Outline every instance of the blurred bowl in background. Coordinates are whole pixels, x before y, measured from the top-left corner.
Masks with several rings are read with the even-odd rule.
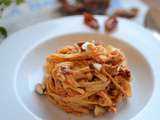
[[[59,1],[61,4],[60,10],[64,13],[69,14],[82,14],[84,12],[89,12],[93,14],[105,14],[108,7],[109,7],[110,3],[111,0],[59,0]]]

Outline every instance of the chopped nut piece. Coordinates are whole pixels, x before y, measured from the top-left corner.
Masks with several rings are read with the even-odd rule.
[[[35,88],[36,93],[41,94],[39,95],[43,95],[45,91],[45,85],[43,84],[38,83]]]
[[[94,63],[93,65],[96,70],[100,71],[102,67],[102,65],[98,63]]]
[[[110,107],[110,109],[108,111],[116,113],[114,112],[118,112],[117,111],[116,107]]]
[[[116,16],[128,18],[132,18],[136,17],[138,13],[138,9],[136,8],[133,8],[129,9],[117,9],[114,14]]]
[[[104,114],[105,113],[105,109],[99,106],[95,106],[94,112],[95,116],[99,116]]]
[[[91,42],[85,42],[82,46],[83,51],[84,50],[86,50],[91,46],[96,46]]]
[[[41,86],[43,90],[43,92],[46,88],[44,84],[42,82]]]
[[[116,17],[114,16],[112,16],[108,18],[105,22],[105,31],[110,32],[111,32],[116,29],[118,22]]]
[[[93,17],[93,15],[89,13],[84,13],[84,23],[88,26],[92,28],[97,30],[98,28],[99,30],[99,25],[97,20]]]

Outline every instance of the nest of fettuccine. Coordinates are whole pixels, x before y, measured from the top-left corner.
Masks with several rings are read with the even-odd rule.
[[[71,113],[77,114],[78,115],[84,113],[93,113],[97,116],[101,115],[107,111],[113,112],[117,112],[117,105],[122,102],[125,97],[131,96],[131,88],[130,83],[131,75],[127,65],[126,58],[122,51],[110,45],[105,46],[99,43],[91,42],[80,42],[71,46],[67,46],[52,54],[47,57],[47,62],[45,66],[45,76],[44,85],[46,86],[46,90],[45,94],[51,102],[57,105],[65,111]]]

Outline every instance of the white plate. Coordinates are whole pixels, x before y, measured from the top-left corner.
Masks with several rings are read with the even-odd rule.
[[[160,51],[159,44],[151,34],[146,30],[140,26],[123,19],[119,19],[119,23],[118,28],[111,36],[117,37],[112,39],[104,32],[103,24],[106,17],[102,16],[97,16],[100,23],[101,27],[99,32],[93,30],[89,28],[83,24],[83,17],[79,16],[72,17],[68,17],[54,20],[39,24],[28,28],[14,34],[8,38],[1,44],[0,49],[0,57],[1,55],[0,64],[0,78],[1,82],[0,89],[1,93],[0,106],[0,118],[6,120],[34,120],[38,119],[53,120],[66,120],[71,118],[71,120],[89,120],[93,119],[104,120],[126,120],[130,119],[135,120],[147,120],[156,119],[160,117],[158,109],[159,108],[160,92],[159,94],[160,89],[159,85],[160,85],[159,69],[160,67],[160,56],[158,55]],[[34,91],[34,86],[38,81],[42,81],[43,77],[43,67],[45,59],[48,54],[53,52],[57,49],[63,47],[64,45],[76,43],[77,41],[84,40],[94,40],[100,40],[104,42],[104,44],[111,44],[123,50],[128,58],[128,63],[133,75],[133,96],[123,103],[119,108],[118,112],[114,114],[110,113],[106,113],[105,116],[97,118],[90,116],[83,116],[78,118],[70,114],[65,113],[54,105],[53,105],[45,98],[37,95]]]

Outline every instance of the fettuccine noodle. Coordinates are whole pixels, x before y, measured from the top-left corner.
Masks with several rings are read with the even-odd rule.
[[[98,44],[93,42],[82,42],[71,46],[67,46],[61,49],[55,53],[48,56],[47,61],[45,67],[45,77],[44,84],[46,88],[45,94],[51,102],[57,105],[65,111],[70,113],[79,114],[86,113],[86,114],[90,113],[94,113],[96,116],[101,115],[106,111],[117,112],[117,105],[122,102],[123,99],[131,95],[131,88],[130,83],[131,75],[127,65],[126,58],[124,54],[120,50],[109,45],[104,47],[102,44]]]

